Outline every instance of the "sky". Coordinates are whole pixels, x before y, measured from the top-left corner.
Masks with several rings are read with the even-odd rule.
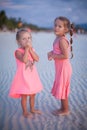
[[[87,0],[0,0],[0,11],[3,10],[6,12],[6,15],[9,19],[10,17],[15,18],[20,18],[25,22],[34,24],[40,27],[52,27],[54,23],[54,19],[59,16],[63,16],[67,17],[70,21],[76,24],[87,23],[87,15],[86,17],[87,11]]]

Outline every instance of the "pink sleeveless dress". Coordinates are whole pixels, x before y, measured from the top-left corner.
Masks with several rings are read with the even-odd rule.
[[[24,63],[20,61],[15,57],[16,58],[17,68],[16,73],[13,79],[9,93],[9,96],[15,98],[20,98],[21,96],[21,94],[27,94],[25,95],[35,94],[39,92],[43,89],[43,86],[42,85],[37,71],[35,65],[33,65],[33,68],[31,72],[31,69],[28,67],[26,70],[25,67],[25,63]],[[24,50],[20,48],[18,50],[23,53],[24,53]],[[33,61],[33,60],[30,54],[29,55],[29,60]]]
[[[62,59],[58,60],[60,59],[56,59],[54,60],[55,64],[55,78],[52,90],[51,92],[53,96],[57,99],[64,99],[68,98],[70,90],[70,83],[72,71],[72,69],[69,59]],[[61,51],[59,45],[59,40],[57,39],[54,41],[53,48],[54,53],[59,54],[61,54]],[[70,46],[68,46],[68,54],[70,51]],[[64,38],[66,40],[68,45],[69,45],[69,43],[65,37],[61,37]]]

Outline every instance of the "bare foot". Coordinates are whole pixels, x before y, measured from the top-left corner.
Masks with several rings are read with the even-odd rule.
[[[57,114],[58,112],[62,111],[62,108],[58,109],[52,112],[53,114]]]
[[[41,114],[43,113],[39,110],[32,110],[31,113],[36,114]]]
[[[24,112],[23,115],[26,119],[27,118],[30,117],[31,119],[32,115],[32,114],[28,112]]]
[[[70,111],[67,111],[61,110],[57,112],[56,115],[60,115],[63,116],[71,114],[70,113]]]

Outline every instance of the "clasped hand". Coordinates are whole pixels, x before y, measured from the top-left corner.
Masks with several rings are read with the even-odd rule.
[[[48,59],[48,60],[52,60],[53,58],[52,59],[53,51],[51,51],[47,53]]]
[[[25,47],[25,51],[26,50],[30,51],[32,48],[32,44],[29,42],[27,42]]]

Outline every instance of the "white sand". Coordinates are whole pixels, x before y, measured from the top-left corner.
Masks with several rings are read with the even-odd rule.
[[[16,65],[15,60],[13,55],[14,51],[17,47],[16,41],[15,38],[15,33],[0,33],[0,130],[87,130],[87,35],[76,35],[74,38],[73,48],[74,50],[74,57],[71,61],[73,69],[73,73],[71,83],[71,91],[69,101],[70,106],[71,114],[67,116],[53,116],[52,111],[60,107],[60,101],[58,101],[52,96],[50,92],[53,84],[54,78],[54,65],[53,61],[49,62],[47,59],[47,52],[52,48],[52,44],[55,37],[53,33],[33,33],[33,45],[35,49],[40,57],[40,61],[36,64],[44,89],[40,94],[37,94],[36,98],[36,102],[35,106],[40,109],[43,113],[42,115],[36,115],[31,119],[27,119],[22,116],[22,111],[20,101],[20,99],[13,99],[8,97],[8,93],[10,88],[10,85],[16,69]]]

